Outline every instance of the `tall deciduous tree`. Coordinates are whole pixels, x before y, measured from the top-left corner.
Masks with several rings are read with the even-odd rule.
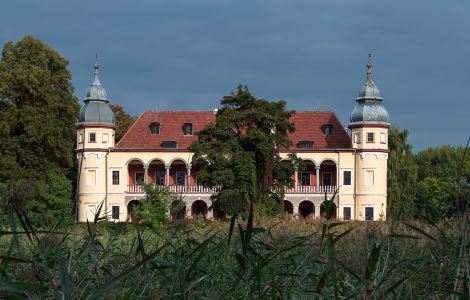
[[[412,146],[407,142],[408,134],[408,130],[401,131],[397,128],[390,128],[388,137],[390,152],[388,162],[388,216],[394,219],[408,218],[412,216],[415,208],[417,173],[417,169],[412,150]]]
[[[0,64],[0,182],[8,184],[21,180],[39,183],[35,186],[47,185],[51,186],[41,188],[36,192],[47,199],[46,191],[56,190],[52,183],[46,182],[48,178],[62,177],[61,182],[66,182],[66,175],[69,174],[73,159],[72,151],[75,138],[75,124],[79,111],[79,104],[73,93],[73,88],[71,82],[71,74],[67,69],[68,62],[55,51],[31,36],[27,36],[17,42],[7,42],[4,47]],[[68,187],[60,187],[61,192],[55,193],[53,202],[58,201],[56,196],[64,198],[64,194],[72,190]],[[33,210],[37,208],[28,207]]]
[[[136,118],[132,116],[125,112],[122,106],[117,104],[110,104],[110,107],[114,113],[116,117],[116,123],[115,140],[116,144],[124,135],[133,124],[135,122]]]
[[[213,196],[214,206],[223,213],[232,213],[244,211],[252,200],[259,213],[273,214],[277,212],[282,198],[282,187],[292,184],[291,176],[294,172],[293,164],[296,157],[291,157],[293,163],[282,162],[279,153],[279,149],[291,145],[287,134],[294,131],[294,125],[288,121],[293,112],[285,109],[286,101],[271,102],[253,97],[246,86],[239,86],[236,93],[224,97],[221,101],[222,108],[217,112],[215,123],[208,125],[198,133],[198,140],[191,145],[191,149],[194,153],[193,164],[198,170],[198,178],[207,186],[220,188],[220,192]]]

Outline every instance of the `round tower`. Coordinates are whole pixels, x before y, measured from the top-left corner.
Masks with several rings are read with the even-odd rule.
[[[367,66],[367,78],[359,93],[356,106],[351,115],[349,127],[351,131],[352,147],[356,149],[355,160],[355,190],[354,194],[355,200],[355,219],[364,220],[378,220],[386,218],[387,193],[387,175],[388,145],[388,130],[391,126],[388,113],[383,105],[383,101],[378,88],[375,84],[372,78],[372,69],[371,56],[369,53],[369,58]]]
[[[99,64],[97,58],[94,67],[94,80],[86,92],[86,96],[84,100],[84,105],[81,107],[79,119],[76,125],[77,139],[78,179],[78,190],[79,194],[78,203],[78,221],[92,220],[100,203],[104,203],[101,214],[105,216],[107,209],[107,179],[108,175],[106,171],[107,167],[107,156],[109,149],[114,147],[115,129],[115,116],[108,103],[106,90],[101,84],[99,78]]]

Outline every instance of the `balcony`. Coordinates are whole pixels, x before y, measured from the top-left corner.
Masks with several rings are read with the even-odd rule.
[[[206,187],[199,185],[192,185],[188,186],[184,185],[173,185],[166,187],[162,185],[156,185],[155,187],[158,189],[168,188],[170,192],[178,194],[210,194],[218,192],[218,188],[212,188]],[[285,194],[313,194],[336,193],[336,186],[298,186],[294,188],[285,188],[284,191]],[[127,185],[127,193],[132,194],[145,194],[144,189],[142,185]]]

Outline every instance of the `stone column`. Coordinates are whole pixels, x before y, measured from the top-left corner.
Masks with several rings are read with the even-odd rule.
[[[294,192],[298,191],[297,190],[298,180],[298,168],[296,165],[294,168],[295,173],[294,171]]]
[[[191,183],[191,181],[190,183],[191,179],[191,172],[192,166],[190,163],[187,167],[187,187],[189,191]]]
[[[297,205],[293,205],[293,215],[295,219],[299,219],[300,218],[299,211],[299,206]]]
[[[147,184],[148,184],[148,172],[149,166],[144,166],[144,183]]]
[[[321,203],[317,205],[315,205],[315,219],[320,219],[320,209]]]
[[[320,166],[316,166],[315,168],[316,172],[316,191],[319,192],[320,182]]]
[[[165,165],[165,172],[166,170],[165,179],[165,186],[169,186],[170,182],[170,170],[171,166],[167,165]]]

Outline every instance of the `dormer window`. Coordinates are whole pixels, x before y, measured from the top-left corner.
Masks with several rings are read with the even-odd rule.
[[[175,141],[163,141],[161,144],[161,148],[168,149],[173,149],[177,148],[177,142]]]
[[[314,142],[312,141],[299,141],[298,144],[298,148],[301,149],[313,149],[314,145]]]
[[[151,135],[152,134],[158,134],[156,135],[160,134],[160,124],[158,122],[154,122],[149,125]]]
[[[191,123],[184,123],[183,126],[183,132],[185,136],[189,136],[193,135],[193,127]]]
[[[322,129],[324,135],[328,136],[332,135],[332,130],[333,126],[332,124],[326,123],[327,124],[323,124]]]

